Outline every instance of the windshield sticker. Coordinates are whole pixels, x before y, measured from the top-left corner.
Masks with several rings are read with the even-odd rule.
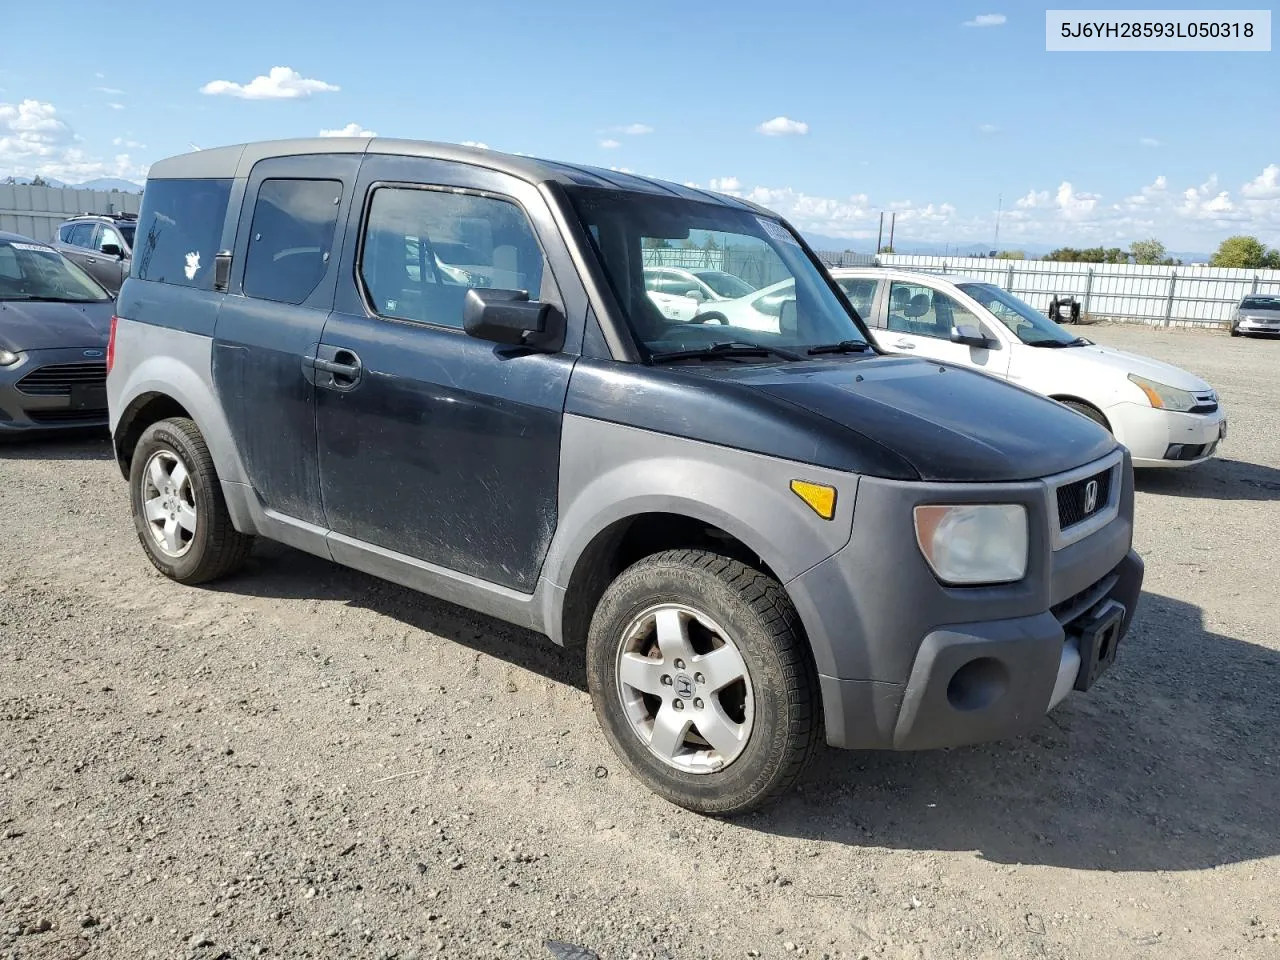
[[[799,246],[793,235],[788,231],[778,222],[771,219],[760,217],[756,217],[757,221],[769,236],[776,241],[789,244],[795,246]]]
[[[13,249],[26,250],[47,253],[53,252],[51,248],[41,245],[14,241],[9,244]]]
[[[185,266],[184,271],[185,275],[188,280],[193,280],[200,268],[200,256],[199,252],[192,252],[185,255]]]

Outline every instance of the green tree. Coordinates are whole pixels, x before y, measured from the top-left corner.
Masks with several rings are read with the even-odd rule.
[[[998,252],[997,259],[1016,260],[1022,260],[1026,259],[1024,250],[1006,250]]]
[[[1280,270],[1280,249],[1273,249],[1267,252],[1262,265],[1266,269]]]
[[[1156,238],[1152,237],[1146,240],[1133,241],[1130,245],[1130,253],[1137,264],[1150,265],[1160,264],[1166,260],[1166,246]]]
[[[713,235],[708,235],[703,247],[704,250],[712,251],[719,250],[719,246]]]
[[[32,179],[30,183],[31,186],[48,186],[48,182],[37,173]]]
[[[642,247],[646,249],[663,249],[670,248],[671,245],[668,240],[661,238],[646,237],[642,239]]]
[[[1210,266],[1221,267],[1248,268],[1255,269],[1264,267],[1268,258],[1268,252],[1265,247],[1256,237],[1245,235],[1235,235],[1224,240],[1210,259]]]

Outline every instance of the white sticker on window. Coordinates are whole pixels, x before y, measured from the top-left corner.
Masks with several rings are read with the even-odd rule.
[[[776,241],[789,244],[795,246],[799,246],[793,235],[778,222],[774,220],[757,216],[757,221],[769,236]]]
[[[14,241],[9,244],[13,249],[26,250],[48,253],[53,253],[51,248],[41,245]]]
[[[190,252],[185,255],[185,263],[184,274],[188,280],[193,280],[200,268],[200,256],[199,252]]]

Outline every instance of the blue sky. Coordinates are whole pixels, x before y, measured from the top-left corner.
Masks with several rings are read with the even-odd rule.
[[[497,149],[616,167],[753,196],[808,230],[869,250],[880,210],[898,210],[897,239],[909,243],[990,243],[999,195],[1004,195],[1000,246],[1118,243],[1156,234],[1173,250],[1208,250],[1229,233],[1250,232],[1280,246],[1280,64],[1275,53],[1046,53],[1043,4],[737,2],[731,5],[652,2],[641,7],[576,0],[539,4],[476,0],[454,5],[363,0],[353,6],[326,0],[305,5],[229,0],[215,6],[144,4],[86,17],[82,3],[20,4],[5,11],[6,36],[37,39],[8,45],[0,67],[0,176],[42,174],[74,183],[107,175],[141,180],[150,162],[191,148],[348,129],[393,136],[483,143]],[[46,37],[102,38],[95,48],[67,42],[55,51]]]

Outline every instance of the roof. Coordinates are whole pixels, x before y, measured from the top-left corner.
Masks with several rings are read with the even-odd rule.
[[[358,138],[312,138],[266,141],[207,149],[161,160],[149,168],[148,179],[225,178],[244,178],[258,161],[269,158],[318,154],[358,153],[428,158],[472,164],[505,173],[535,184],[548,183],[606,188],[649,193],[718,204],[775,216],[771,212],[749,201],[653,178],[591,166],[544,160],[482,148],[416,140],[362,137]]]
[[[991,281],[963,275],[924,270],[913,270],[904,267],[886,266],[857,266],[853,267],[832,267],[829,271],[834,278],[863,276],[878,277],[890,275],[915,279],[923,279],[938,283],[956,285],[964,283],[990,283]]]

